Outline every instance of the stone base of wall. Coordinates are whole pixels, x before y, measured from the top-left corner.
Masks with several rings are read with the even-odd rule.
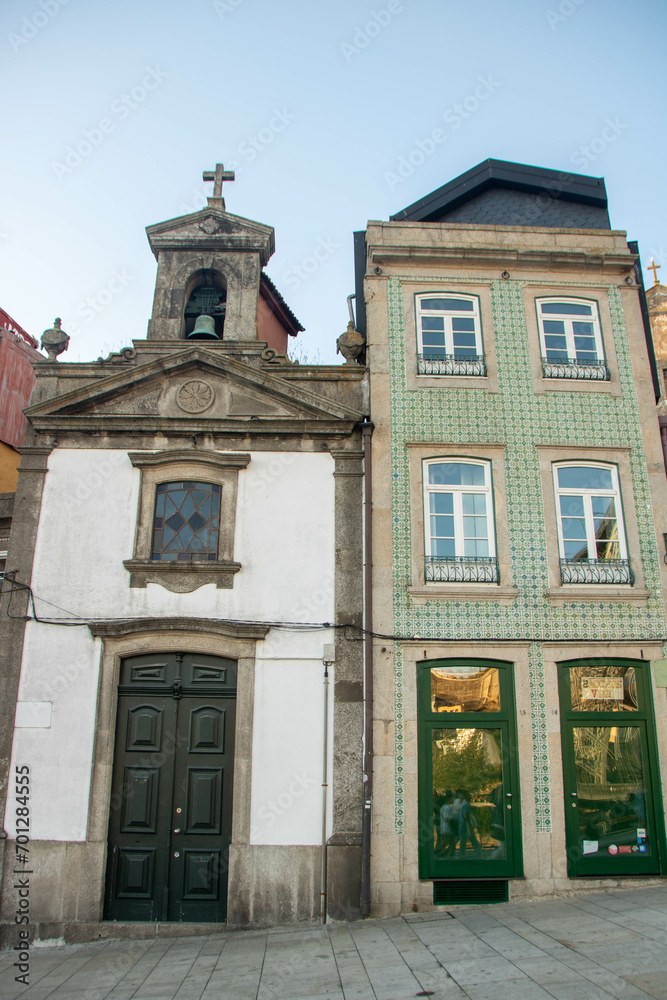
[[[30,845],[30,923],[27,927],[32,940],[63,940],[68,943],[114,937],[143,939],[162,935],[187,936],[197,933],[212,933],[233,927],[258,927],[317,923],[320,918],[321,847],[317,846],[264,846],[232,845],[230,849],[227,924],[103,922],[105,844],[32,841]],[[361,850],[358,845],[331,845],[327,848],[329,918],[349,920],[360,916],[360,880]],[[15,918],[18,896],[14,887],[16,863],[15,843],[7,840],[0,903],[0,947],[12,946],[17,940]]]
[[[543,898],[576,896],[580,894],[666,885],[667,877],[637,878],[569,879],[521,879],[509,880],[509,892],[510,902],[539,900]],[[460,908],[461,904],[448,903],[442,906],[434,906],[433,901],[433,884],[430,880],[425,882],[377,883],[372,886],[372,899],[371,918],[386,918],[415,913],[435,912]]]

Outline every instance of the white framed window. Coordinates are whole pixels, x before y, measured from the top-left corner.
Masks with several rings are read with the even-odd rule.
[[[484,357],[479,300],[477,296],[454,293],[429,293],[416,296],[418,352],[418,374],[487,376],[486,365]]]
[[[491,462],[471,459],[454,459],[439,458],[425,460],[423,464],[425,543],[425,580],[432,581],[499,582],[491,488]]]
[[[559,552],[561,564],[561,578],[563,583],[632,583],[632,575],[629,563],[617,466],[598,463],[567,462],[554,465],[553,470],[558,529]]]
[[[610,376],[605,357],[597,301],[575,298],[552,297],[536,299],[536,303],[544,378],[567,378],[597,380],[608,380]]]

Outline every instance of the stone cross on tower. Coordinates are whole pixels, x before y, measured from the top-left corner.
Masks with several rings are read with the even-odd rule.
[[[652,256],[651,260],[651,264],[646,269],[653,271],[654,284],[659,284],[657,276],[657,270],[661,268],[661,265],[656,265],[653,258]]]
[[[214,183],[213,195],[208,198],[208,204],[225,209],[225,203],[222,194],[222,188],[223,182],[235,180],[235,171],[225,171],[223,164],[217,163],[214,171],[204,171],[202,175],[204,181]]]

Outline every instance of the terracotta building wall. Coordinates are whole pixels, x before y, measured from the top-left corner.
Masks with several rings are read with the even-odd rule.
[[[0,441],[14,448],[19,447],[23,441],[27,424],[22,411],[29,403],[36,382],[31,360],[38,356],[36,351],[31,347],[18,335],[6,329],[0,329]]]
[[[258,340],[267,342],[269,348],[281,354],[287,353],[288,345],[288,333],[273,312],[264,298],[260,295],[258,301],[257,324]]]

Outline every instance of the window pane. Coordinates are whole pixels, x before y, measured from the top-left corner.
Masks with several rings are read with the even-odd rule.
[[[501,730],[497,729],[435,729],[432,734],[433,801],[434,805],[434,851],[437,859],[450,859],[455,863],[462,858],[492,861],[506,857],[504,812],[505,806],[503,787]]]
[[[443,514],[453,514],[453,493],[430,493],[430,510],[432,513]]]
[[[571,539],[586,540],[586,535],[585,522],[583,519],[569,518],[563,518],[562,521],[563,536],[567,539]]]
[[[598,560],[602,561],[613,560],[618,560],[621,558],[620,545],[616,539],[615,541],[597,541],[596,544]]]
[[[547,335],[545,338],[545,345],[547,349],[567,351],[567,341],[565,336]]]
[[[432,310],[455,311],[474,311],[474,303],[469,300],[445,298],[433,298],[429,299],[421,299],[421,305],[422,309]]]
[[[545,320],[543,326],[545,334],[555,334],[565,336],[565,326],[563,321]]]
[[[452,320],[452,330],[456,332],[459,331],[475,331],[475,321],[473,318],[455,317]]]
[[[436,485],[460,485],[485,486],[484,466],[461,463],[448,462],[429,465],[429,482]]]
[[[422,331],[444,331],[444,319],[441,317],[422,317]]]
[[[176,483],[162,484],[163,488],[156,496],[156,513],[154,520],[152,559],[188,561],[196,553],[205,558],[210,554],[215,558],[217,551],[217,530],[212,531],[211,516],[212,507],[215,507],[215,529],[217,525],[220,494],[219,489],[214,495],[212,485],[201,482],[184,481]],[[164,506],[164,517],[158,513]]]
[[[454,538],[432,538],[431,545],[432,555],[439,558],[452,558],[456,557],[455,542]]]
[[[585,665],[569,668],[570,678],[572,710],[577,711],[638,711],[638,698],[635,668],[621,665]]]
[[[476,346],[476,339],[474,334],[462,333],[455,333],[453,336],[453,342],[455,347],[459,346],[475,348]]]
[[[497,668],[485,668],[477,666],[454,666],[431,668],[431,712],[496,712],[500,711],[499,684],[499,672]]]
[[[594,489],[613,489],[612,470],[597,466],[584,466],[582,467],[568,467],[558,469],[558,483],[561,488]]]
[[[442,537],[453,538],[455,534],[454,523],[454,518],[450,516],[431,516],[430,521],[430,525],[431,537]]]
[[[574,541],[564,540],[563,545],[564,553],[564,557],[567,561],[576,562],[586,560],[589,558],[587,543],[578,541]]]
[[[564,315],[592,315],[592,307],[581,303],[555,302],[541,302],[541,312],[545,314],[552,313]]]
[[[424,333],[422,337],[422,343],[426,346],[439,346],[444,348],[445,342],[445,337],[444,333],[432,332],[428,333]]]
[[[594,328],[592,323],[578,322],[574,321],[572,324],[573,332],[575,336],[594,337]]]
[[[486,515],[486,494],[475,493],[471,494],[462,494],[462,511],[464,515]]]
[[[471,539],[473,538],[482,539],[487,538],[487,521],[486,517],[478,517],[468,516],[463,518],[463,523],[464,537]]]
[[[562,517],[585,517],[584,506],[584,499],[580,496],[572,496],[562,495],[560,498],[560,508]]]
[[[488,541],[484,538],[466,538],[464,541],[464,555],[468,557],[477,558],[485,558],[489,557],[489,548]]]
[[[600,496],[594,496],[591,498],[592,510],[594,517],[615,517],[615,502],[613,497]]]

